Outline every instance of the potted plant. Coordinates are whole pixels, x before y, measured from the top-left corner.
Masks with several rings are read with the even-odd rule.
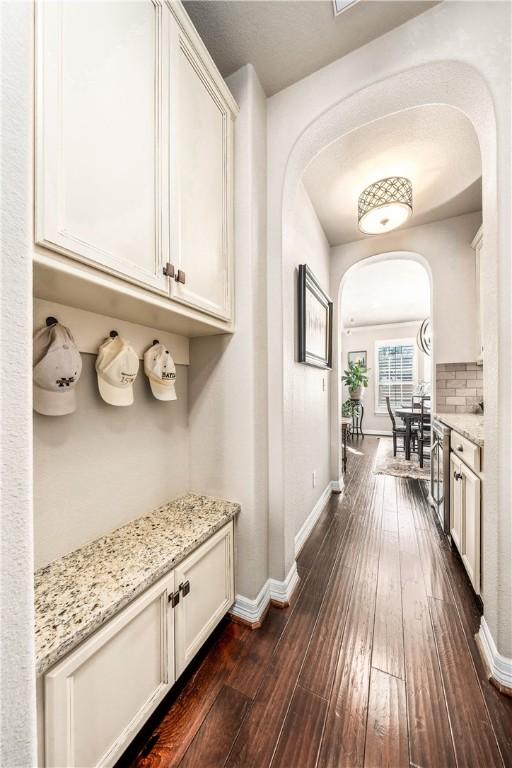
[[[361,400],[364,388],[368,387],[368,382],[367,369],[356,363],[350,363],[348,369],[344,371],[342,378],[342,382],[347,385],[349,392],[350,400]]]

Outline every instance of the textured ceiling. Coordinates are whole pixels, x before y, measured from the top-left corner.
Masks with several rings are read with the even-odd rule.
[[[273,94],[400,25],[438,3],[410,0],[362,0],[335,17],[331,0],[184,0],[185,7],[223,76],[226,77],[247,63],[253,64],[268,96]]]
[[[449,106],[432,105],[398,113],[369,124],[337,140],[320,152],[307,168],[304,177],[304,183],[330,244],[335,245],[367,237],[359,232],[357,225],[357,210],[358,196],[365,187],[381,178],[398,175],[410,178],[413,186],[413,215],[402,228],[419,225],[481,209],[481,162],[478,142],[474,129],[463,114]]]
[[[430,315],[430,289],[428,276],[424,268],[416,262],[408,259],[396,259],[392,258],[361,266],[348,272],[343,288],[342,303],[342,320],[345,333],[351,327],[410,321],[423,319]]]

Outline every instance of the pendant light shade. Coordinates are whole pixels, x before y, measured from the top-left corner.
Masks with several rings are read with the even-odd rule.
[[[358,219],[360,231],[366,234],[381,234],[391,231],[405,222],[412,215],[412,185],[410,180],[404,177],[390,177],[378,181],[370,185],[360,194],[358,204]]]

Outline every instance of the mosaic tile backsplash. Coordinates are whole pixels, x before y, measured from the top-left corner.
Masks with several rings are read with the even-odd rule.
[[[483,365],[475,363],[436,364],[436,410],[440,413],[476,413],[481,412],[478,403],[484,400],[483,385]]]

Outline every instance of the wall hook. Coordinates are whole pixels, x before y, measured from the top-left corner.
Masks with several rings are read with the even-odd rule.
[[[115,338],[119,335],[117,331],[115,330],[111,330],[109,335],[110,335],[111,338]]]
[[[153,341],[153,345],[159,344],[160,343],[158,339],[154,339]]]
[[[58,324],[58,320],[54,317],[52,316],[50,316],[46,318],[46,325],[47,327],[51,327],[53,325]]]

